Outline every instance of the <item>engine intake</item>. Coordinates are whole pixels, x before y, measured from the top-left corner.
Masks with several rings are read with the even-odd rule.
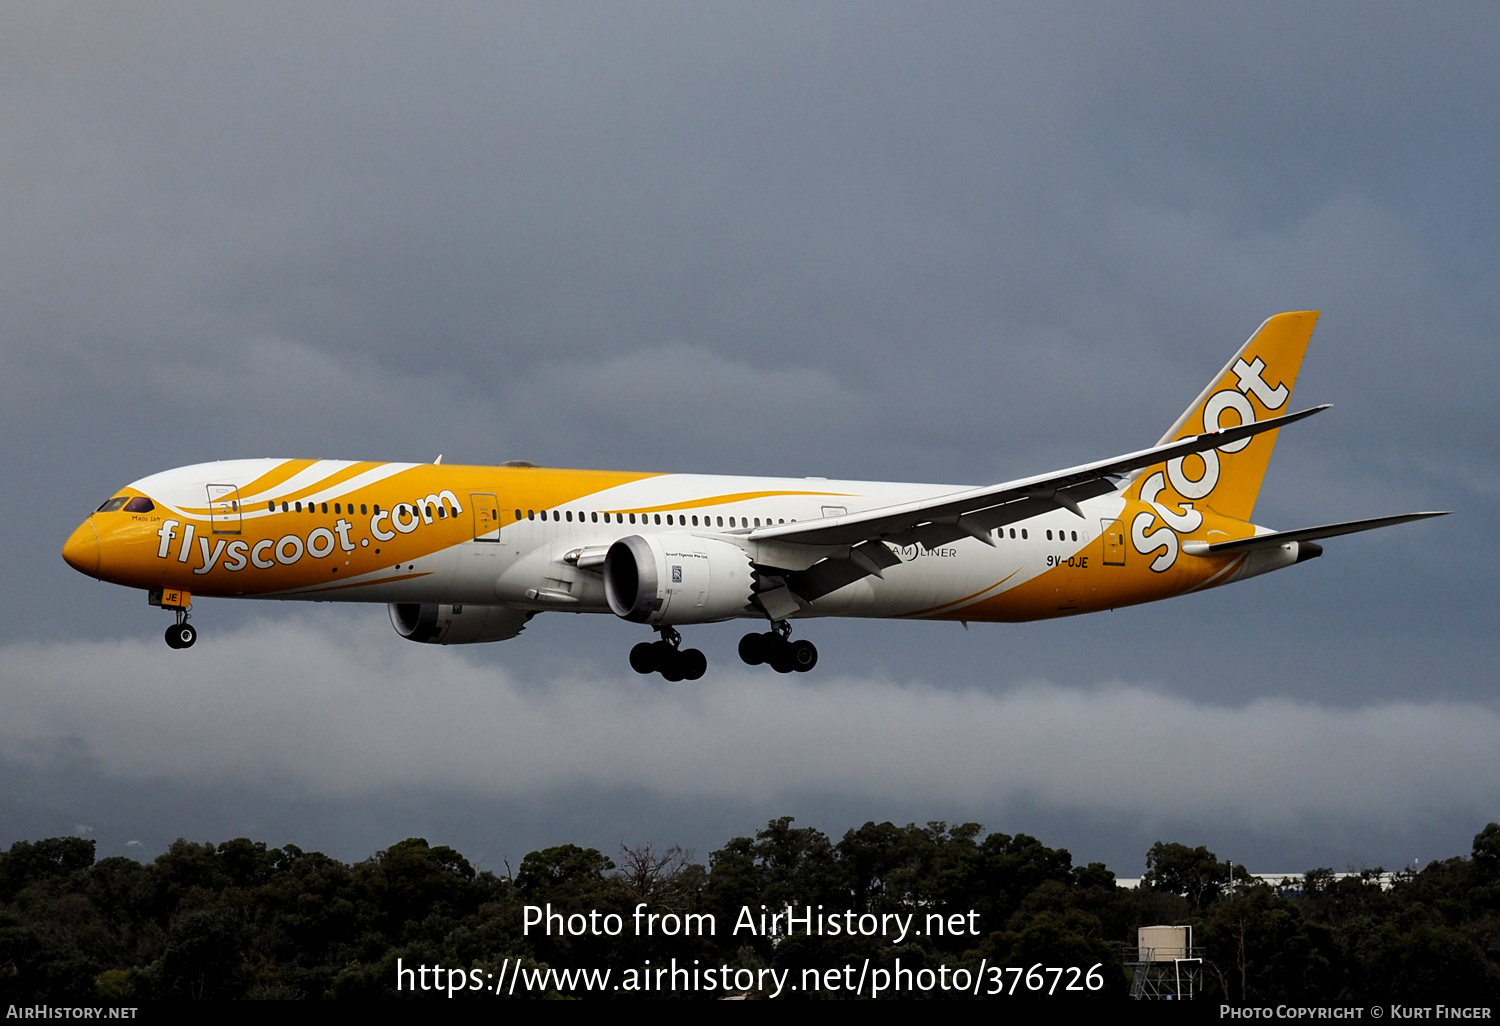
[[[749,556],[734,544],[681,533],[627,536],[611,545],[605,558],[603,572],[606,600],[614,614],[632,622],[665,625],[712,622],[734,618],[747,612],[753,582]]]

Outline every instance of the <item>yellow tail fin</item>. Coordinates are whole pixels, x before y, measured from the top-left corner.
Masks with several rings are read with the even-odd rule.
[[[1290,412],[1289,400],[1318,315],[1316,311],[1279,313],[1264,322],[1157,444],[1163,444],[1194,434]],[[1278,432],[1273,430],[1199,455],[1190,455],[1147,469],[1126,487],[1126,496],[1185,507],[1208,508],[1224,516],[1249,522]]]

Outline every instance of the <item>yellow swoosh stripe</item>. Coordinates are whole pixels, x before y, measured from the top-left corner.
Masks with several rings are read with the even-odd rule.
[[[976,599],[1001,586],[1018,572],[1020,568],[1016,569],[1005,577],[991,585],[956,600],[900,615],[904,617],[919,617],[923,615],[950,609]]]
[[[623,508],[609,512],[636,513],[654,513],[721,505],[734,502],[740,502],[769,497],[806,496],[849,497],[850,493],[839,493],[824,491],[763,491],[732,493],[649,507]]]

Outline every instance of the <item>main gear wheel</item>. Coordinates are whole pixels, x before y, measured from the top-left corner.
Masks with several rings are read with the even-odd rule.
[[[804,639],[792,641],[787,636],[789,628],[785,630],[773,628],[770,632],[746,634],[739,642],[738,650],[741,660],[749,665],[769,664],[776,671],[782,673],[810,671],[816,664],[819,657],[814,643]]]
[[[708,663],[705,655],[698,649],[681,649],[681,636],[674,628],[659,628],[662,635],[661,640],[654,642],[642,642],[632,648],[629,658],[632,669],[641,674],[660,673],[667,681],[697,680],[705,675]]]

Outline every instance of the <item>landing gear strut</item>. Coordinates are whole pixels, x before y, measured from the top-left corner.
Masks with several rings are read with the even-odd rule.
[[[707,660],[703,653],[696,649],[681,650],[681,634],[671,626],[657,627],[662,639],[655,642],[643,642],[634,646],[630,653],[630,664],[635,671],[643,675],[658,672],[668,681],[697,680],[703,676],[707,668]]]
[[[812,642],[804,639],[793,642],[790,638],[790,625],[786,620],[774,621],[770,632],[746,634],[739,643],[738,650],[741,660],[750,665],[768,664],[779,673],[804,672],[811,670],[817,663],[818,653]]]

